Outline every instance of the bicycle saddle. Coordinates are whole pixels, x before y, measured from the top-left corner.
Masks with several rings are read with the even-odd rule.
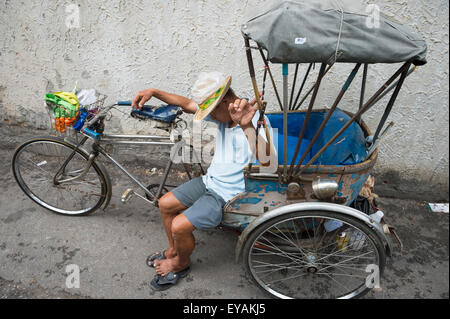
[[[167,105],[163,106],[144,106],[142,110],[132,110],[131,114],[133,117],[145,120],[151,119],[164,122],[166,123],[170,123],[174,122],[178,115],[182,113],[180,107],[172,105]]]

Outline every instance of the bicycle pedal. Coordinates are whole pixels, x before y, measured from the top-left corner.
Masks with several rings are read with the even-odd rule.
[[[121,201],[124,203],[128,202],[133,196],[134,195],[134,191],[131,189],[127,189],[122,196]]]

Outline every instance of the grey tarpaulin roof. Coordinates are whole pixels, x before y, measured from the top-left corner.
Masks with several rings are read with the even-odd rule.
[[[336,58],[336,62],[367,63],[394,63],[410,61],[417,65],[421,65],[426,63],[427,46],[424,40],[408,28],[385,17],[381,14],[378,21],[374,19],[376,12],[354,4],[360,1],[326,0],[299,0],[295,1],[283,1],[264,13],[257,16],[241,26],[243,35],[253,40],[269,52],[269,60],[273,63],[310,63],[317,62],[332,63]]]

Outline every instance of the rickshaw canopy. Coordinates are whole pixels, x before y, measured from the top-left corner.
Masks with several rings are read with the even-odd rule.
[[[368,13],[367,7],[356,6],[354,1],[323,0],[319,1],[306,0],[282,1],[271,9],[251,19],[241,27],[244,37],[251,39],[268,52],[268,60],[273,63],[326,63],[331,64],[336,62],[357,63],[388,63],[411,62],[416,65],[422,65],[427,63],[426,59],[427,47],[426,42],[409,28],[373,11]]]

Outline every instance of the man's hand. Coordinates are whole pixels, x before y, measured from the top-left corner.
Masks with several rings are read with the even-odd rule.
[[[251,101],[237,99],[234,103],[229,103],[229,110],[230,116],[234,122],[240,125],[247,139],[252,152],[264,168],[265,172],[275,173],[278,167],[277,154],[273,149],[272,143],[268,143],[267,138],[263,137],[263,134],[256,134],[256,129],[253,124],[252,121],[255,114],[258,109],[256,98]],[[270,134],[266,128],[264,136],[268,136]],[[256,138],[258,139],[258,143],[256,143]]]
[[[234,122],[242,127],[247,127],[252,124],[252,120],[255,114],[258,109],[256,98],[252,99],[254,100],[249,101],[245,99],[238,99],[233,103],[229,103],[229,109],[230,115],[233,121]]]
[[[135,97],[132,102],[132,108],[138,110],[142,110],[142,109],[146,102],[150,100],[153,96],[154,92],[153,89],[148,89],[138,93]]]

